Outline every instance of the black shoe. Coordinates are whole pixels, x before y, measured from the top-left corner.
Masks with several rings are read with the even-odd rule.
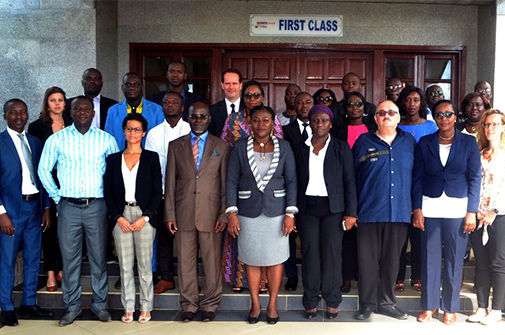
[[[267,323],[270,324],[274,325],[275,324],[280,320],[279,316],[275,317],[271,317],[267,315]]]
[[[193,321],[195,316],[195,313],[187,311],[188,312],[183,312],[181,316],[181,321],[185,323],[187,323]]]
[[[27,306],[29,305],[21,305],[19,309],[19,313],[21,317],[25,317],[28,316],[38,318],[51,318],[54,316],[53,312],[41,308],[37,305]]]
[[[103,309],[99,311],[95,311],[92,307],[91,311],[93,315],[91,316],[95,319],[97,319],[102,322],[111,322],[111,316],[109,312],[107,310]]]
[[[251,324],[255,324],[259,322],[261,314],[261,310],[260,312],[257,316],[253,317],[249,315],[247,319],[248,323]]]
[[[72,324],[75,320],[76,319],[81,317],[82,315],[82,310],[80,310],[76,312],[72,312],[70,311],[65,314],[59,322],[59,326],[61,327]]]
[[[373,312],[373,311],[371,308],[367,307],[361,307],[354,317],[356,320],[360,320],[363,321],[368,319]]]
[[[338,315],[338,309],[334,309],[337,311],[333,312],[330,312],[327,308],[326,313],[326,318],[331,320],[336,318]]]
[[[344,280],[341,287],[341,293],[349,293],[351,288],[351,281],[347,280]]]
[[[305,310],[305,314],[308,319],[312,319],[316,317],[317,315],[317,308],[316,308],[309,310]]]
[[[381,314],[392,317],[399,320],[407,320],[408,316],[409,315],[397,307],[395,306],[388,306],[386,307],[380,307],[378,311],[379,314]]]
[[[15,315],[14,311],[1,311],[0,318],[2,324],[8,326],[16,326],[18,325],[18,321]]]
[[[210,311],[205,311],[203,312],[202,313],[202,321],[205,322],[209,322],[214,320],[215,318],[215,313]]]
[[[289,277],[285,285],[285,290],[288,291],[296,291],[297,289],[298,282],[298,278],[296,277]]]
[[[121,278],[119,277],[117,281],[116,281],[114,285],[115,289],[121,289]]]

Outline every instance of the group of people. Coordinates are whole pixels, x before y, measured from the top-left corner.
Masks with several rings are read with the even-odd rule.
[[[125,100],[119,103],[100,94],[103,81],[98,69],[88,68],[81,77],[85,95],[67,99],[61,87],[47,89],[39,119],[25,130],[29,110],[21,99],[12,99],[3,104],[7,130],[1,133],[0,174],[0,277],[1,323],[17,326],[12,297],[15,259],[20,246],[23,250],[24,276],[21,316],[52,317],[52,313],[35,304],[39,261],[43,249],[48,291],[56,291],[60,281],[66,313],[58,323],[65,327],[81,316],[81,264],[84,249],[88,254],[92,292],[91,312],[102,322],[112,321],[107,308],[107,253],[113,243],[119,262],[123,323],[132,323],[135,311],[135,259],[138,271],[140,300],[139,323],[150,321],[154,295],[174,288],[173,238],[177,249],[178,281],[183,322],[193,321],[199,310],[203,321],[213,321],[223,295],[223,280],[238,293],[248,288],[252,304],[246,321],[252,324],[261,320],[260,292],[269,293],[266,322],[273,325],[279,321],[277,302],[284,270],[288,278],[285,290],[297,290],[296,237],[300,237],[304,310],[308,318],[315,318],[321,298],[325,301],[327,319],[336,319],[343,294],[350,291],[353,280],[359,280],[359,309],[354,318],[366,321],[373,312],[407,320],[407,314],[396,306],[395,292],[404,290],[406,247],[410,239],[413,287],[421,292],[421,322],[427,322],[441,308],[446,325],[456,322],[464,259],[469,234],[476,257],[475,284],[479,307],[468,321],[489,324],[501,320],[501,311],[505,306],[505,250],[499,240],[505,235],[503,198],[505,147],[505,115],[490,106],[491,88],[483,81],[463,100],[461,114],[437,84],[422,90],[390,77],[386,84],[386,99],[376,106],[363,97],[359,75],[348,73],[341,82],[344,98],[338,102],[333,91],[323,88],[312,94],[291,83],[285,90],[286,111],[279,113],[264,105],[265,89],[254,79],[243,84],[241,71],[227,68],[220,77],[225,99],[209,107],[198,95],[184,90],[185,64],[176,60],[167,67],[168,90],[155,95],[152,102],[143,97],[143,79],[133,71],[123,76],[122,89]],[[205,285],[198,286],[198,258],[200,253],[205,274]],[[494,296],[491,310],[488,304],[490,288]]]

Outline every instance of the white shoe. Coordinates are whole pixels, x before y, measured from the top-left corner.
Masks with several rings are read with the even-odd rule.
[[[470,316],[467,318],[467,322],[478,323],[482,321],[488,314],[488,310],[485,308],[478,308],[475,313]]]
[[[502,317],[501,312],[500,310],[492,310],[489,314],[480,321],[481,324],[486,325],[491,325],[501,321]]]

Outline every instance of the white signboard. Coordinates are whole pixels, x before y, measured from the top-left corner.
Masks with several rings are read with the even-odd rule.
[[[343,37],[343,17],[340,15],[260,15],[252,14],[250,17],[251,30],[250,32],[251,36],[295,36],[328,37]]]

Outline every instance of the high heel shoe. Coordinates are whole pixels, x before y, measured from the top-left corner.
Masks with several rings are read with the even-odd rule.
[[[314,309],[306,310],[305,309],[305,313],[308,319],[312,319],[316,317],[317,315],[317,308],[312,308]]]
[[[270,324],[274,325],[275,324],[280,320],[279,315],[276,317],[270,317],[267,313],[267,323]]]
[[[57,291],[58,286],[56,285],[54,286],[46,286],[46,290],[49,292],[53,292]]]
[[[248,316],[247,320],[249,324],[255,324],[259,322],[261,314],[261,310],[260,312],[257,316],[253,316],[249,315]]]
[[[403,280],[398,280],[395,286],[395,291],[400,292],[404,292],[405,288]]]
[[[456,314],[457,313],[444,313],[444,324],[449,325],[451,325],[455,323],[457,319]]]
[[[151,320],[151,314],[148,315],[146,314],[150,312],[141,312],[138,320],[139,323],[144,324]]]
[[[131,311],[130,313],[126,313],[121,317],[121,321],[124,323],[128,323],[127,324],[132,322],[133,320],[133,314]]]
[[[331,319],[329,320],[334,319],[338,316],[338,308],[335,308],[327,307],[326,312],[326,318]]]
[[[438,312],[437,311],[437,310],[425,310],[423,313],[418,316],[417,321],[421,323],[424,323],[432,319],[433,315]]]

